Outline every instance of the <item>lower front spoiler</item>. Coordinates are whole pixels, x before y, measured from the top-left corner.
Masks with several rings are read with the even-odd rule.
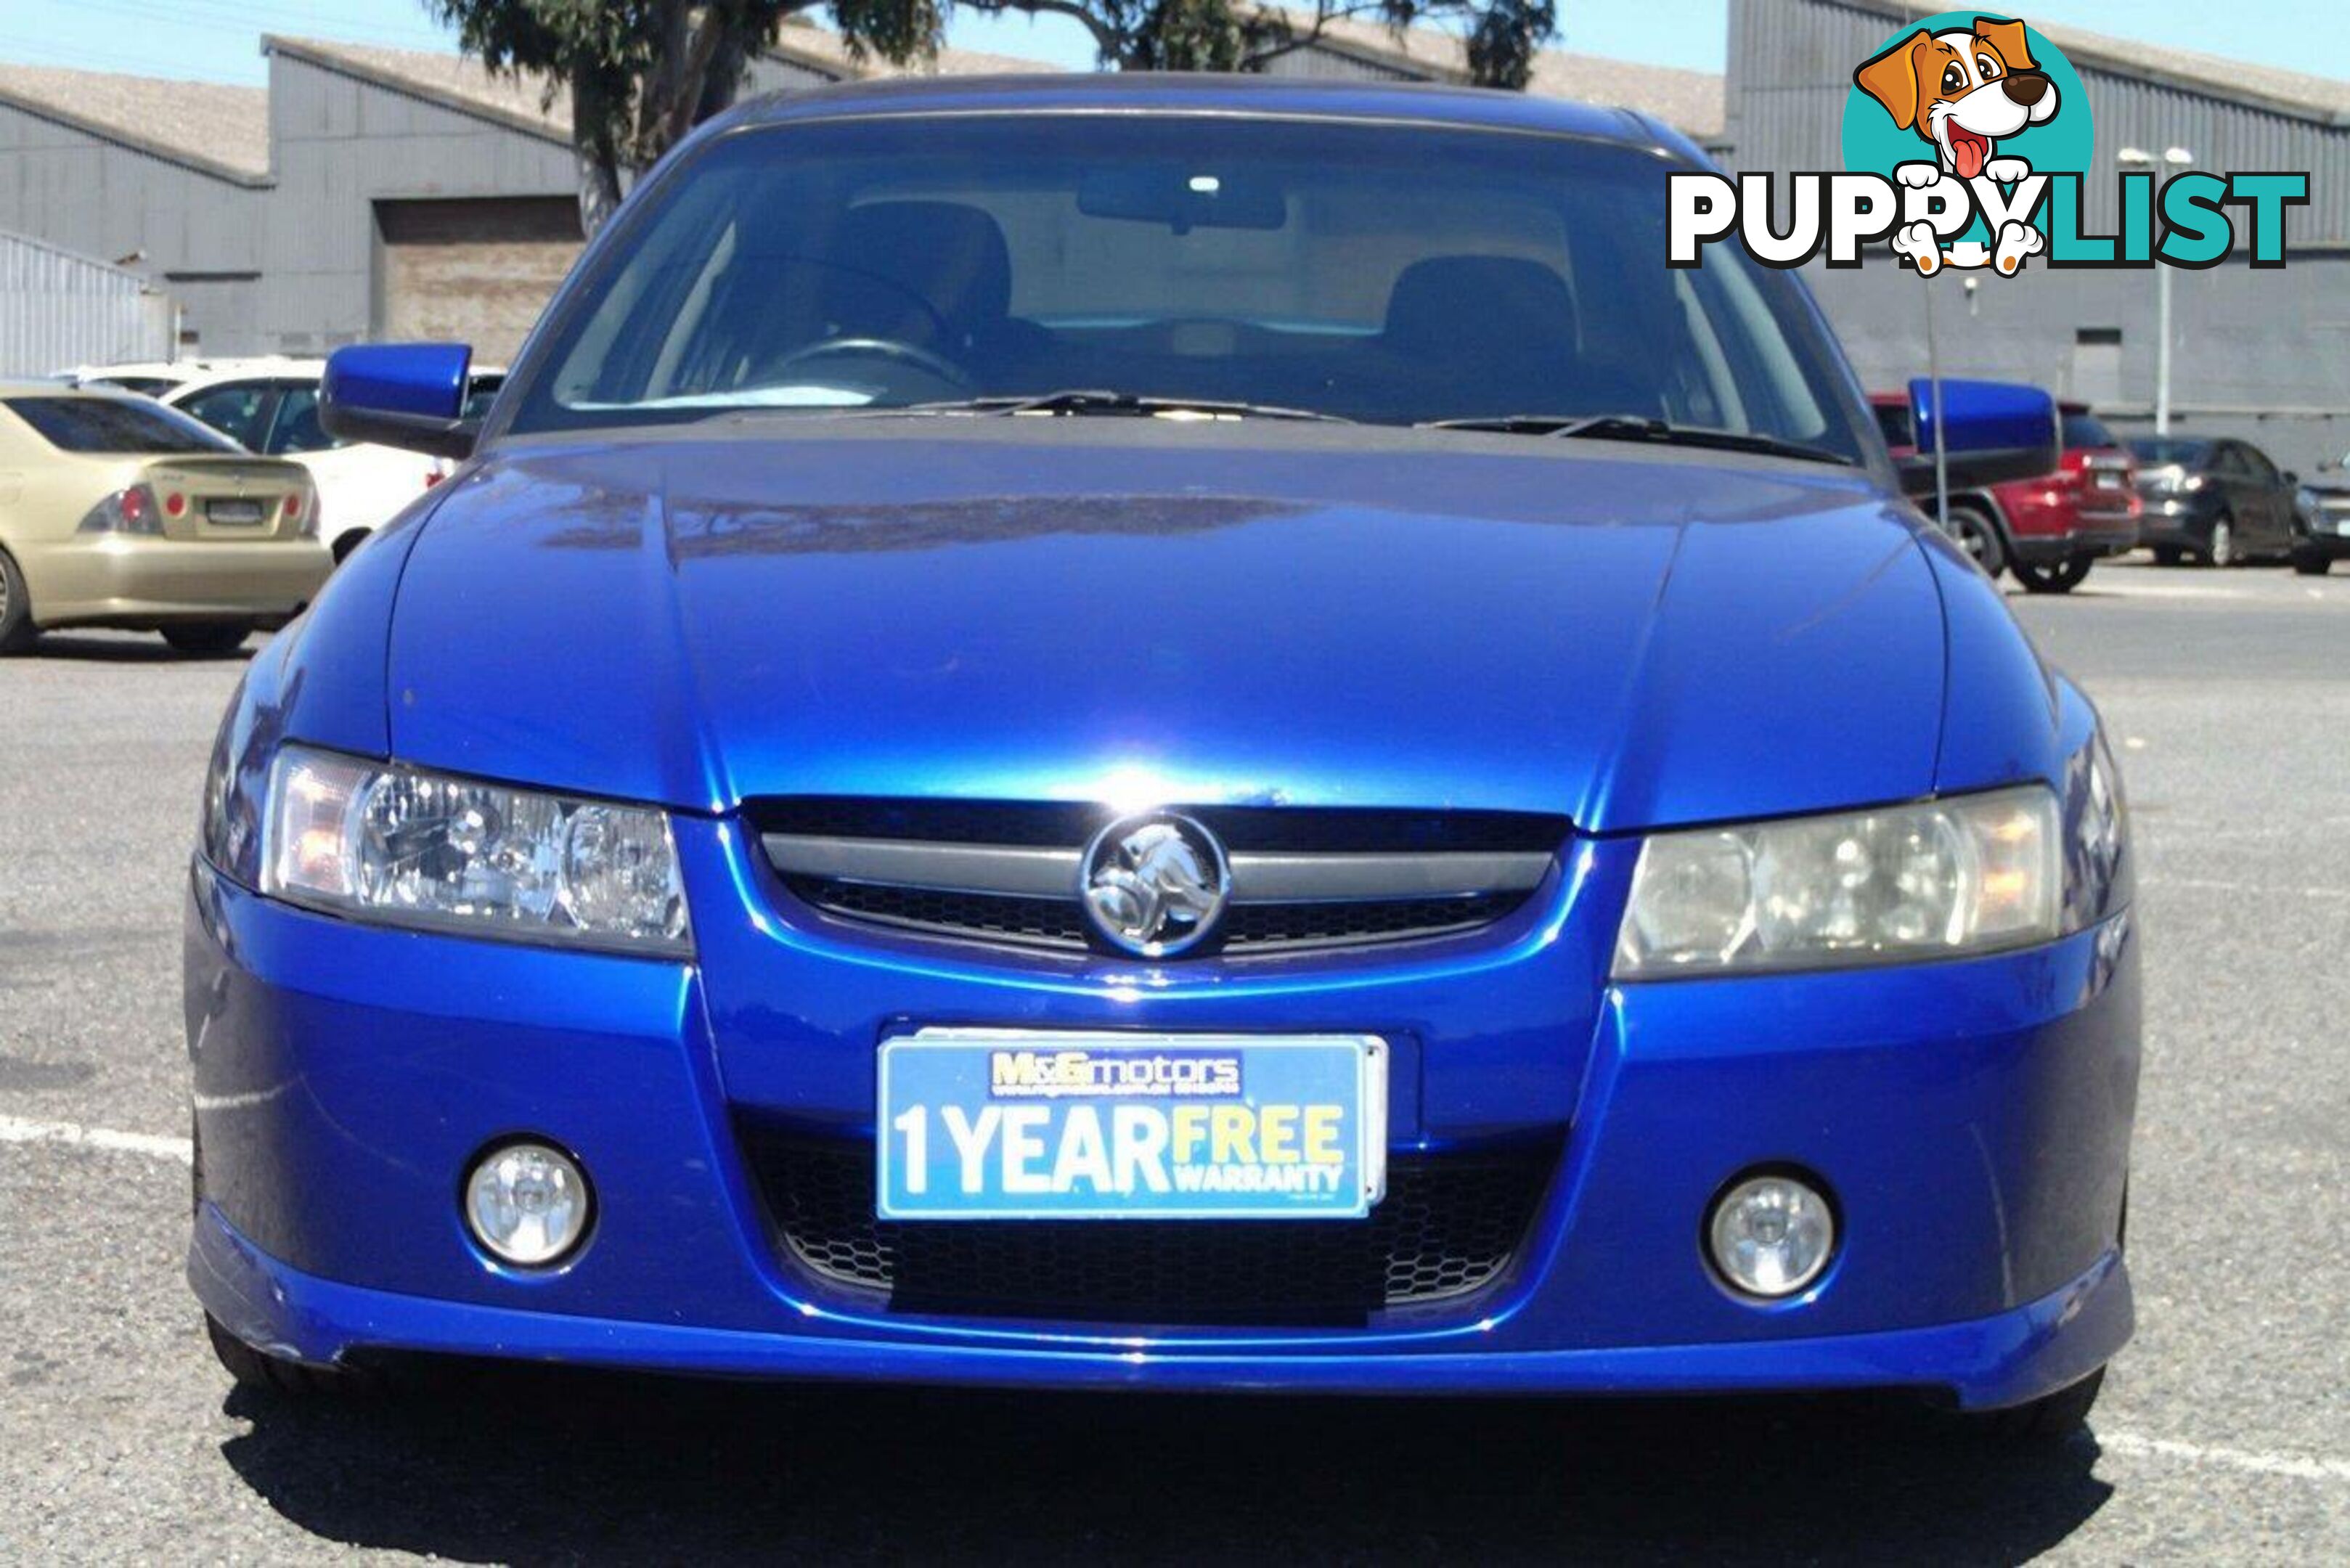
[[[2128,1340],[2134,1321],[2130,1283],[2117,1250],[2055,1293],[1991,1318],[1893,1332],[1734,1343],[1497,1352],[1297,1354],[947,1346],[785,1332],[767,1334],[483,1306],[338,1284],[297,1272],[252,1247],[207,1203],[199,1210],[190,1256],[190,1279],[206,1309],[236,1336],[275,1355],[321,1365],[374,1353],[484,1357],[694,1376],[1045,1387],[1389,1395],[1656,1395],[1902,1389],[1946,1395],[1965,1409],[2012,1407],[2058,1390],[2101,1366]]]
[[[2037,566],[2058,566],[2075,558],[2096,559],[2126,554],[2139,547],[2141,542],[2138,529],[2134,523],[2116,529],[2087,529],[2054,535],[2017,535],[2010,544],[2012,559]]]

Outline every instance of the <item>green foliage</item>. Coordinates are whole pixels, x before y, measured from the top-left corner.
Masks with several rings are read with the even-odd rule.
[[[1554,0],[1492,0],[1476,15],[1466,39],[1471,80],[1480,84],[1523,91],[1530,79],[1534,60],[1542,44],[1556,33],[1556,14]]]
[[[823,5],[854,55],[901,64],[935,52],[954,4],[986,13],[1015,12],[1067,16],[1088,28],[1103,65],[1128,70],[1254,70],[1311,41],[1335,20],[1367,21],[1397,28],[1433,23],[1464,35],[1471,78],[1482,84],[1523,89],[1539,47],[1555,33],[1555,0],[1306,0],[1291,9],[1244,0],[421,0],[429,13],[456,30],[463,51],[497,71],[539,77],[549,102],[567,93],[580,168],[583,222],[591,232],[618,202],[625,171],[649,167],[697,124],[732,104],[752,59],[786,16]]]
[[[1103,65],[1123,69],[1220,71],[1257,69],[1313,40],[1335,21],[1363,22],[1396,29],[1433,25],[1464,36],[1471,80],[1482,85],[1523,89],[1536,53],[1556,32],[1555,0],[1294,0],[1285,7],[1253,0],[959,0],[974,11],[1069,16],[1089,30]]]
[[[462,48],[494,70],[541,78],[548,103],[567,93],[579,162],[583,226],[592,232],[619,202],[624,171],[649,167],[696,125],[733,104],[750,62],[786,16],[814,7],[818,0],[422,0],[429,12],[456,30]],[[939,0],[832,0],[834,17],[852,50],[900,63],[934,50],[944,26]]]

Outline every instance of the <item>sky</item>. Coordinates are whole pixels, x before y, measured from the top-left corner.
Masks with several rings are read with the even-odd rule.
[[[423,0],[0,0],[0,60],[128,73],[260,84],[266,78],[257,38],[271,31],[415,48],[453,48],[452,38],[431,22]],[[2066,24],[2122,37],[2321,75],[2350,78],[2350,26],[2343,20],[2343,0],[2024,0],[2018,12],[2027,22]],[[1726,0],[1559,0],[1564,46],[1583,52],[1715,72],[1723,68]],[[1092,64],[1091,40],[1068,18],[965,16],[952,22],[950,37],[956,45],[1070,67]]]

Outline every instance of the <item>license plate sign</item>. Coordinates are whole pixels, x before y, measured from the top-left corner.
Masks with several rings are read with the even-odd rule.
[[[879,1061],[877,1212],[884,1220],[1201,1220],[1361,1219],[1384,1193],[1388,1049],[1377,1036],[1139,1035],[929,1029],[884,1042]]]
[[[206,503],[206,516],[213,524],[245,526],[255,525],[263,521],[264,510],[260,501],[241,499],[217,499]]]
[[[2335,530],[2338,536],[2350,537],[2350,517],[2342,517],[2335,522]]]

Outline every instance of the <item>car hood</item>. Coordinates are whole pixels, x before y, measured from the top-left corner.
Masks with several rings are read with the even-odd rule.
[[[1915,796],[1932,787],[1945,681],[1944,626],[1935,574],[1898,509],[1856,472],[1722,454],[1409,432],[1126,421],[823,421],[819,431],[791,427],[495,451],[453,488],[416,542],[400,581],[386,673],[393,753],[422,764],[706,811],[779,794],[1478,807],[1565,814],[1592,831],[1781,813]]]

